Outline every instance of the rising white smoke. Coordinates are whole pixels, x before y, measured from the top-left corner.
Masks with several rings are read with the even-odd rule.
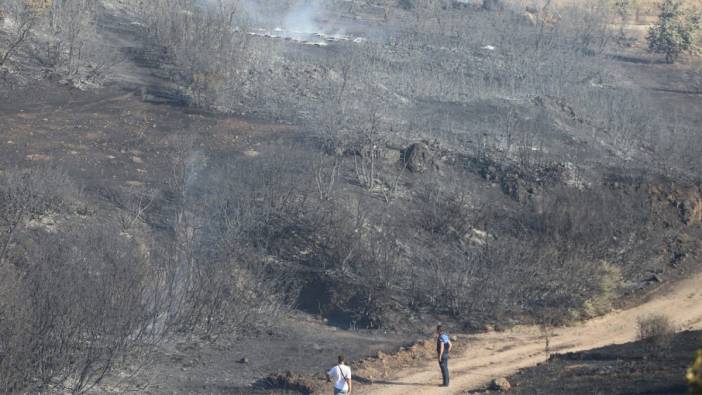
[[[333,4],[333,0],[200,0],[211,7],[223,7],[235,10],[236,19],[234,27],[242,29],[251,35],[272,38],[288,39],[295,42],[320,46],[325,46],[332,42],[345,41],[364,42],[365,38],[346,36],[346,25],[334,17],[334,13],[329,11]]]
[[[289,10],[284,18],[283,29],[290,32],[298,32],[307,34],[311,34],[323,32],[324,28],[320,24],[324,12],[318,4],[302,3],[298,3]]]

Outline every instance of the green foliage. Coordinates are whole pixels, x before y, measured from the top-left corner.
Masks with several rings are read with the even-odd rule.
[[[595,296],[585,302],[584,305],[585,314],[590,317],[598,316],[608,312],[612,309],[613,304],[617,297],[622,283],[622,276],[621,269],[603,260],[594,270],[599,280],[595,284],[596,291]]]
[[[680,0],[664,0],[660,7],[660,12],[658,22],[649,29],[647,39],[649,46],[649,51],[664,54],[668,63],[673,63],[682,52],[695,50],[696,34],[700,26],[700,18],[699,14],[690,12],[682,9]]]
[[[690,395],[702,395],[702,348],[696,353],[696,358],[691,367],[689,368],[686,376],[689,384],[690,384]]]

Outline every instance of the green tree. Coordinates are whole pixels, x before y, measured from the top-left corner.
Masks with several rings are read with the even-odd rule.
[[[690,385],[690,395],[702,395],[702,348],[697,353],[696,358],[692,365],[688,370],[687,375],[687,379]]]
[[[692,51],[695,47],[695,36],[700,26],[700,16],[696,13],[688,12],[682,9],[680,0],[664,0],[660,5],[660,11],[658,22],[649,29],[647,39],[649,47],[649,51],[664,54],[668,63],[673,63],[683,51]]]

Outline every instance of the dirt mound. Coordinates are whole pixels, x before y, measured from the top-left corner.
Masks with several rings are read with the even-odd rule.
[[[259,387],[269,390],[281,390],[287,392],[306,394],[319,393],[324,386],[324,381],[319,378],[315,378],[308,375],[295,374],[291,372],[284,373],[278,373],[270,375],[259,383]]]

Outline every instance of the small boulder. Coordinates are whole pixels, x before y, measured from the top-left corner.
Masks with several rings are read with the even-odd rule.
[[[400,162],[409,170],[416,173],[421,173],[430,167],[433,161],[431,152],[428,145],[420,142],[418,143],[414,143],[400,152]]]
[[[491,383],[490,389],[493,390],[497,391],[504,392],[510,391],[512,387],[508,380],[505,378],[497,378],[499,379],[494,379]]]
[[[238,363],[243,364],[248,364],[250,362],[248,358],[244,357],[239,360],[238,359]]]

